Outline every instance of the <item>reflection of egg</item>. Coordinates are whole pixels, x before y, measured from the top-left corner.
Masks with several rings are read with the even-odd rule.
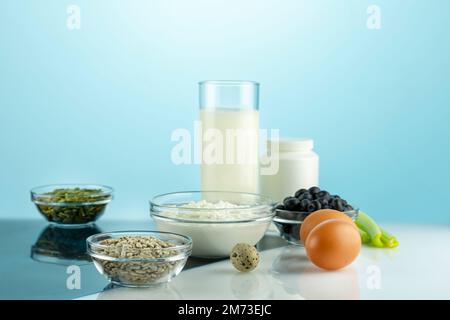
[[[351,266],[344,269],[332,272],[323,271],[313,266],[311,266],[304,269],[300,274],[297,280],[298,291],[304,299],[319,300],[356,300],[360,299],[360,290],[357,270]]]
[[[281,285],[289,295],[296,295],[301,298],[301,296],[298,296],[299,292],[298,287],[299,277],[304,269],[311,265],[304,250],[302,250],[297,246],[286,246],[276,258],[273,262],[270,269],[270,273],[277,284]]]
[[[339,211],[331,209],[323,209],[314,212],[307,217],[302,224],[300,231],[300,237],[301,241],[305,244],[307,238],[310,232],[319,224],[327,220],[332,219],[337,219],[349,222],[349,223],[354,224],[351,218],[345,214]]]
[[[262,275],[255,273],[248,273],[244,274],[240,273],[235,273],[230,282],[231,290],[233,294],[236,299],[246,300],[251,299],[266,299],[270,297],[272,290],[268,284],[268,281]]]
[[[359,233],[352,223],[336,219],[331,219],[318,224],[308,235],[305,246],[307,254],[312,263],[321,268],[328,270],[334,270],[342,268],[353,262],[359,253],[361,245],[361,241]]]

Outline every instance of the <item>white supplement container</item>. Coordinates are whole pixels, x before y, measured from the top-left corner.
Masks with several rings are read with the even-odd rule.
[[[278,141],[267,140],[267,151],[268,155],[263,155],[264,159],[268,157],[275,162],[278,154],[279,167],[278,172],[272,175],[263,175],[260,177],[261,181],[261,194],[269,197],[276,201],[281,201],[288,196],[293,196],[296,191],[302,188],[308,189],[313,186],[319,186],[319,156],[313,151],[314,143],[312,139],[287,139]],[[278,142],[278,152],[276,152],[276,145]],[[270,154],[271,150],[276,154]]]

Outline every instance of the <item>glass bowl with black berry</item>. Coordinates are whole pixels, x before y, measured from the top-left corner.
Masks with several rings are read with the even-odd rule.
[[[286,240],[291,244],[298,245],[303,245],[300,239],[300,228],[305,218],[310,214],[318,210],[325,209],[333,209],[344,213],[353,220],[357,220],[359,209],[351,205],[344,199],[337,195],[331,195],[327,190],[322,190],[318,187],[310,187],[312,188],[298,190],[295,194],[284,199],[283,202],[278,204],[275,209],[275,215],[273,221],[280,233],[280,236]]]

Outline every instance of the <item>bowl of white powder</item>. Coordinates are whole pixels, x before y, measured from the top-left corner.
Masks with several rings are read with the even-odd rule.
[[[229,256],[233,247],[238,243],[246,243],[254,245],[263,237],[274,216],[274,203],[271,199],[261,195],[248,193],[213,191],[189,191],[164,194],[154,197],[150,202],[150,212],[156,226],[157,230],[177,233],[191,237],[193,241],[192,256],[204,258],[219,258]]]

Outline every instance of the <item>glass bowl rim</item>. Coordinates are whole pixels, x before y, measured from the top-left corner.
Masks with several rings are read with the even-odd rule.
[[[313,212],[290,211],[289,210],[281,209],[275,209],[275,215],[273,220],[278,223],[295,224],[302,224],[307,216],[313,213]],[[302,219],[291,219],[281,218],[277,216],[277,212],[283,212],[297,214],[302,214],[304,215]],[[360,210],[359,207],[354,207],[353,210],[344,211],[340,211],[340,212],[345,214],[351,218],[353,220],[355,220],[358,216]]]
[[[121,231],[103,232],[89,236],[86,240],[88,254],[92,257],[104,260],[118,262],[167,262],[180,260],[186,258],[190,255],[192,248],[192,238],[188,236],[179,234],[177,233],[160,231],[138,230],[123,230]],[[133,236],[133,235],[138,236],[152,236],[160,240],[158,234],[174,236],[187,242],[183,244],[161,249],[149,248],[151,250],[169,251],[170,250],[180,250],[181,252],[175,255],[157,258],[121,258],[113,257],[109,255],[95,252],[91,249],[94,248],[99,249],[108,247],[108,245],[102,245],[95,241],[102,236],[114,235]]]
[[[261,194],[253,193],[230,191],[222,191],[210,190],[202,191],[196,190],[198,191],[185,191],[165,193],[155,196],[149,201],[150,207],[150,216],[172,221],[176,221],[186,223],[211,224],[239,223],[250,222],[254,222],[267,219],[268,218],[273,218],[275,214],[275,209],[276,202],[269,197]],[[180,207],[176,205],[167,205],[156,202],[158,199],[170,196],[196,194],[219,194],[222,193],[229,195],[242,195],[255,197],[262,200],[262,203],[254,205],[240,205],[234,208],[198,208]],[[199,219],[197,220],[172,217],[163,214],[159,214],[160,212],[169,211],[173,211],[175,209],[181,212],[207,212],[211,211],[220,212],[231,211],[248,212],[263,211],[268,210],[270,214],[262,215],[257,217],[228,220],[209,220]]]
[[[71,184],[53,184],[43,185],[35,187],[30,190],[32,201],[36,204],[40,205],[55,206],[80,206],[101,204],[105,204],[110,202],[114,193],[114,189],[108,186],[99,184],[92,184],[75,183]],[[92,201],[74,202],[76,201],[52,202],[52,200],[57,196],[50,194],[45,194],[49,191],[42,191],[48,189],[60,189],[63,188],[71,189],[80,188],[85,188],[100,189],[100,191],[86,196],[86,198],[92,198]],[[100,200],[95,199],[103,196],[108,197]],[[39,201],[39,199],[45,199],[49,201]]]

